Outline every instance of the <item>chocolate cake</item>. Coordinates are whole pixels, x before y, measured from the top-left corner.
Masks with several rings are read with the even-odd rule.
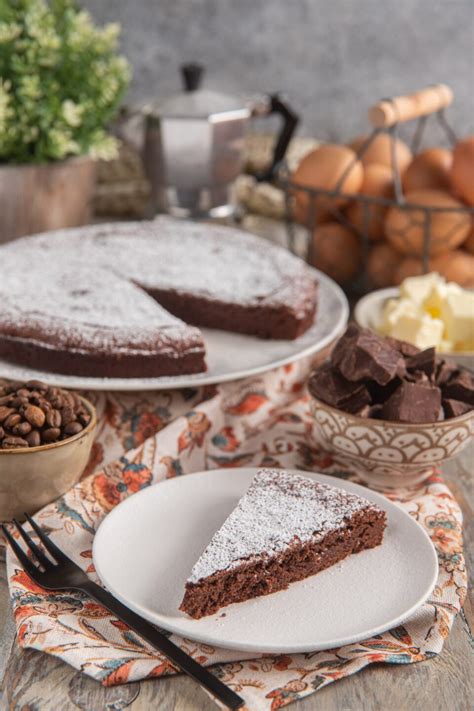
[[[180,609],[196,619],[212,614],[224,606],[286,589],[289,584],[320,572],[354,553],[377,546],[382,542],[386,521],[386,514],[372,503],[359,496],[286,471],[264,469],[257,473],[246,493],[215,535],[193,568],[185,587],[185,593]]]
[[[28,366],[57,372],[91,376],[134,377],[172,375],[205,371],[205,351],[203,338],[196,326],[215,328],[267,338],[294,339],[308,329],[314,320],[317,286],[312,273],[302,260],[263,239],[233,228],[182,221],[162,217],[150,222],[98,225],[24,238],[0,247],[0,356]]]

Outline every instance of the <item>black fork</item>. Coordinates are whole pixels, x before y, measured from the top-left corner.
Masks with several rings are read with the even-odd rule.
[[[26,515],[27,520],[44,546],[45,552],[36,544],[21,524],[15,518],[13,521],[31,554],[31,559],[14,538],[6,526],[2,525],[5,536],[18,559],[32,580],[42,587],[51,590],[73,589],[82,591],[102,605],[165,656],[177,667],[205,688],[230,709],[238,709],[244,705],[244,700],[215,676],[172,642],[156,628],[114,598],[111,594],[88,578],[84,571],[65,555],[30,516]]]

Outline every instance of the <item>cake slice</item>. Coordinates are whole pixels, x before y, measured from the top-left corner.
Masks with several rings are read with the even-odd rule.
[[[184,596],[180,609],[196,619],[212,614],[227,605],[285,589],[292,583],[324,570],[353,553],[378,546],[382,542],[386,521],[386,513],[364,498],[335,487],[325,485],[311,479],[281,470],[262,469],[257,473],[246,493],[218,531],[194,566],[186,583]]]

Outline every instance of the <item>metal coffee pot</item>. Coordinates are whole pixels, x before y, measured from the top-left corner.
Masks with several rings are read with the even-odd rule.
[[[232,215],[235,209],[232,197],[232,185],[242,170],[245,132],[251,117],[280,114],[283,120],[270,165],[258,179],[270,181],[278,163],[282,160],[298,122],[297,116],[278,95],[268,95],[251,102],[201,87],[204,68],[196,64],[186,64],[181,69],[185,91],[164,99],[152,101],[140,108],[144,118],[143,160],[146,174],[151,184],[153,212],[164,212],[183,217],[220,218]]]

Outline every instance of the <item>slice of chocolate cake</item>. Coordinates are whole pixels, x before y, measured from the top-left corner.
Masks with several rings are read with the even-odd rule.
[[[185,587],[185,593],[180,609],[196,619],[213,614],[223,606],[286,589],[291,583],[315,574],[354,553],[377,546],[382,542],[386,521],[386,513],[367,500],[359,496],[286,471],[264,469],[257,473],[246,493],[215,535],[193,568]]]

